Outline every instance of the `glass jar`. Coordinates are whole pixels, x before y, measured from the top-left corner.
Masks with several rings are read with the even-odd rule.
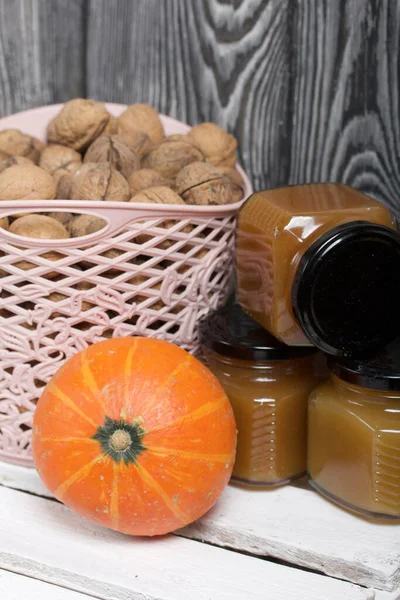
[[[270,486],[284,483],[305,473],[306,469],[307,401],[309,393],[320,379],[327,375],[322,355],[311,348],[291,348],[280,343],[234,305],[219,310],[209,315],[201,325],[201,341],[207,365],[219,380],[231,402],[236,419],[238,434],[236,459],[231,480],[252,486]]]
[[[343,360],[331,362],[331,378],[311,392],[309,403],[308,457],[308,471],[312,486],[331,499],[355,511],[370,517],[400,519],[400,344],[397,342],[378,357],[367,361]]]
[[[289,345],[314,345],[331,355],[370,352],[390,342],[400,332],[400,286],[398,276],[400,269],[400,236],[396,231],[396,221],[387,208],[365,195],[342,184],[308,184],[254,193],[242,206],[238,216],[236,265],[238,302],[247,312],[274,336]]]

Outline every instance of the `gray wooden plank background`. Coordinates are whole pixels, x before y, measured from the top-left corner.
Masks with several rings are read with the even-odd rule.
[[[0,116],[42,104],[62,101],[78,96],[127,103],[142,101],[151,103],[159,110],[192,124],[205,120],[215,120],[239,137],[241,161],[258,189],[282,184],[316,181],[343,181],[385,202],[400,215],[399,37],[400,29],[400,0],[67,0],[0,0]]]

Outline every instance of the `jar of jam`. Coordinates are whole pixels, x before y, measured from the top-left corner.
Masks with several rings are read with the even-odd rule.
[[[308,471],[313,487],[331,499],[347,507],[370,517],[400,519],[400,344],[397,342],[377,357],[364,361],[352,359],[337,359],[331,362],[331,378],[311,392],[309,403],[308,457]]]
[[[200,331],[202,347],[207,365],[220,381],[231,402],[236,419],[238,434],[236,459],[231,480],[252,486],[270,486],[284,483],[303,474],[306,470],[307,402],[310,391],[326,374],[322,355],[311,347],[301,348],[288,347],[274,338],[251,319],[236,305],[231,305],[210,314],[201,324]]]
[[[314,344],[321,350],[336,356],[374,352],[388,343],[400,332],[400,236],[396,231],[395,219],[387,208],[365,195],[342,184],[310,184],[282,188],[254,193],[244,204],[239,211],[237,233],[237,299],[242,308],[272,334],[288,345]]]

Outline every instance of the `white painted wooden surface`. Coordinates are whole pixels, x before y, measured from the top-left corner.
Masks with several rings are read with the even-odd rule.
[[[262,556],[272,556],[288,563],[306,567],[342,579],[378,589],[392,591],[400,587],[400,525],[382,525],[366,521],[342,510],[320,497],[306,486],[286,486],[279,489],[267,491],[248,491],[229,485],[219,502],[204,518],[179,533],[185,537],[202,540],[217,546],[228,547]],[[0,463],[0,483],[9,487],[26,490],[39,495],[49,495],[34,470]]]
[[[374,600],[374,591],[338,580],[247,556],[175,536],[148,540],[128,537],[102,528],[76,515],[59,503],[0,486],[0,568],[12,571],[106,600],[262,600]]]
[[[275,490],[255,492],[228,486],[219,502],[206,517],[186,529],[183,535],[215,544],[247,551],[259,555],[271,556],[343,579],[379,589],[392,590],[400,588],[400,526],[374,523],[355,516],[335,506],[309,489],[287,486]]]
[[[0,569],[0,599],[6,600],[90,600],[89,596],[37,580]]]

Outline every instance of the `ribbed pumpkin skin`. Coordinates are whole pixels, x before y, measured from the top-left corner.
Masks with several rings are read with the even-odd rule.
[[[233,466],[236,444],[236,427],[230,403],[218,381],[202,363],[175,345],[159,340],[137,337],[107,340],[93,345],[69,359],[46,386],[35,412],[33,431],[33,453],[36,467],[43,482],[55,497],[82,515],[107,527],[132,535],[158,535],[168,533],[197,519],[212,507],[229,481]],[[130,438],[138,443],[122,451],[109,444],[111,428],[130,433]]]

